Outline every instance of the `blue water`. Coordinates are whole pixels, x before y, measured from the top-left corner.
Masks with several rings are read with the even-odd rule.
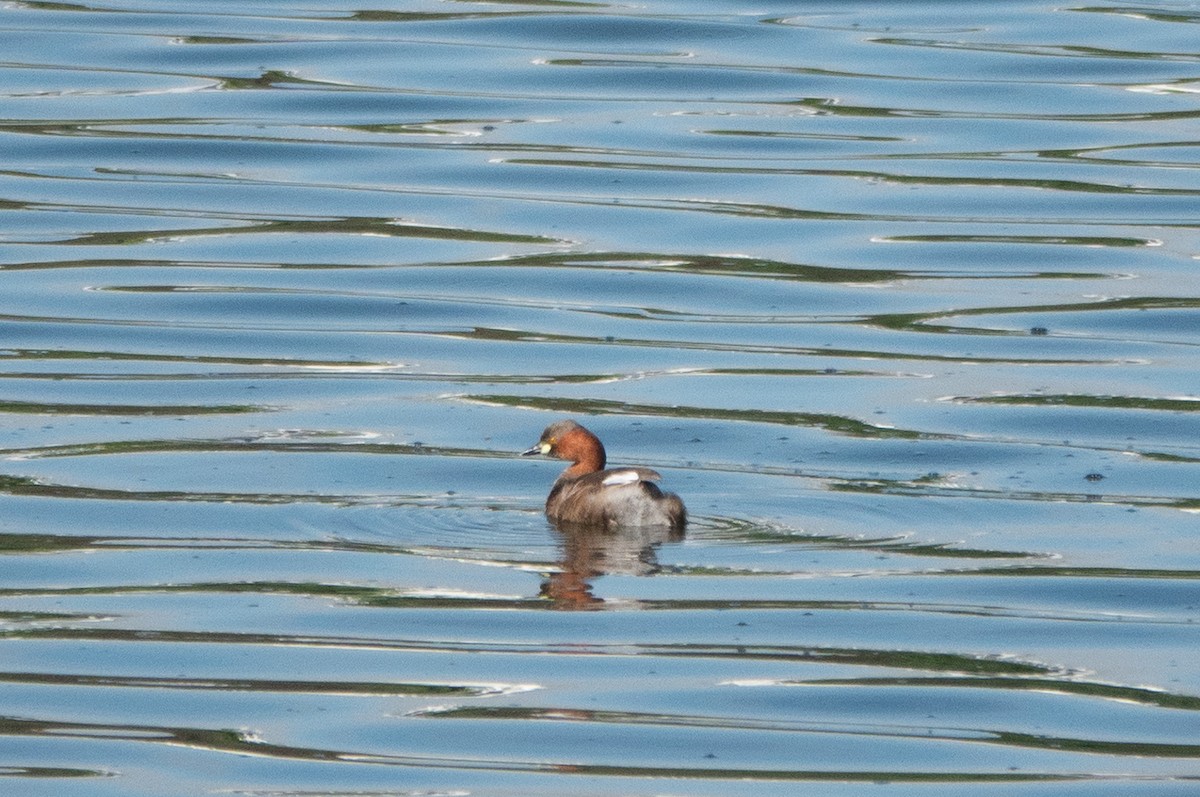
[[[0,8],[0,794],[71,795],[701,795],[1195,795],[1200,776],[1200,437],[1199,2],[1121,4],[797,2],[421,2],[339,7],[282,1],[208,6],[116,0],[100,5],[11,1]],[[550,421],[575,417],[604,439],[611,463],[653,466],[690,508],[688,533],[558,531],[541,514],[560,463],[519,457]]]

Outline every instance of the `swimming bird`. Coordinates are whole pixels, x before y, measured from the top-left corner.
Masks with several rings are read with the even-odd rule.
[[[604,446],[594,434],[573,420],[562,420],[549,425],[542,434],[538,444],[523,452],[524,456],[540,454],[573,462],[554,483],[546,502],[545,513],[553,523],[611,529],[620,527],[665,526],[675,531],[682,531],[686,524],[686,510],[679,496],[661,490],[656,483],[662,478],[656,471],[643,467],[605,469],[606,457]]]

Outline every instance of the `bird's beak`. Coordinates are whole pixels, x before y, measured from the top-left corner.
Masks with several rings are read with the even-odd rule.
[[[544,455],[548,454],[552,447],[550,443],[542,441],[536,445],[525,451],[521,452],[521,456]]]

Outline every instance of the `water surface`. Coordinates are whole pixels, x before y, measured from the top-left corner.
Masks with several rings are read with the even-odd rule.
[[[117,0],[100,4],[8,2],[0,14],[0,496],[0,786],[19,795],[783,795],[800,794],[1191,795],[1200,776],[1198,336],[1200,4],[671,2],[409,2],[369,8],[284,1],[211,7]],[[605,439],[612,462],[650,465],[686,500],[693,519],[683,539],[649,530],[607,535],[558,532],[540,512],[560,463],[518,458],[550,421],[574,416]]]

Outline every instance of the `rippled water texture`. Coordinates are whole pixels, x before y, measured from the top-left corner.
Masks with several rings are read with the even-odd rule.
[[[1200,348],[1200,3],[1051,4],[650,0],[637,5],[555,0],[338,4],[7,1],[0,18],[0,793],[52,797],[366,795],[713,795],[1196,795],[1200,789]],[[582,420],[606,441],[612,462],[655,467],[693,516],[686,534],[558,532],[542,516],[542,502],[562,463],[517,457],[551,420]]]

